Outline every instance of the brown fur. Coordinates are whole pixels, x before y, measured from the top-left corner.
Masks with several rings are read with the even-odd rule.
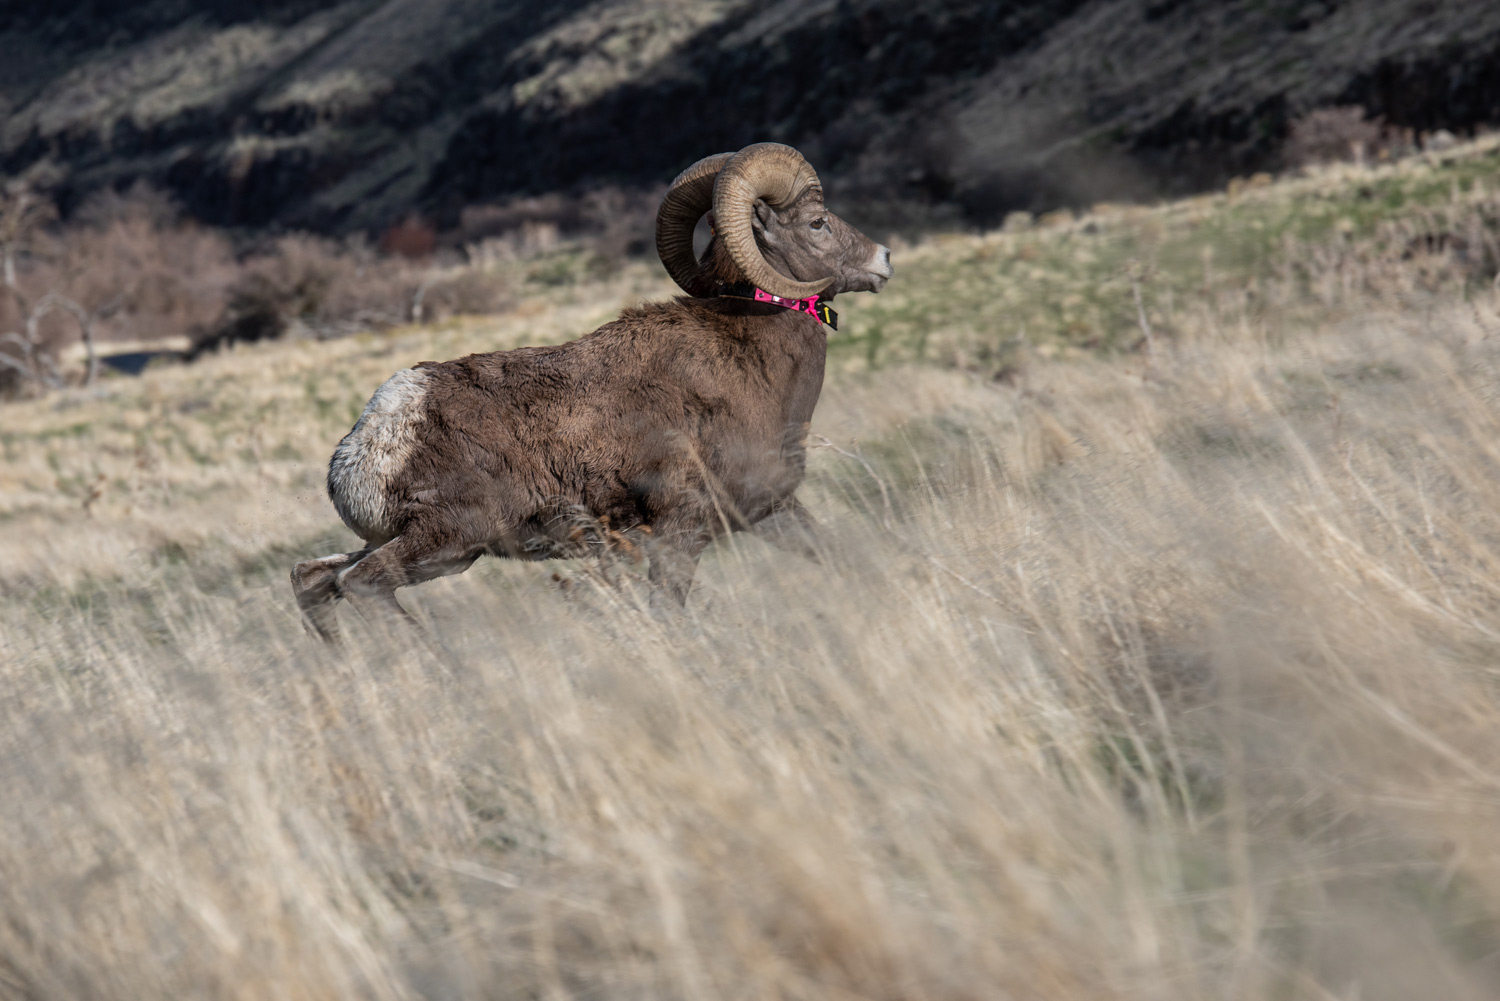
[[[700,553],[717,535],[765,523],[776,540],[806,547],[811,520],[792,495],[804,476],[804,441],[825,373],[826,328],[806,314],[744,300],[680,298],[624,311],[620,318],[573,342],[422,363],[393,380],[403,396],[382,390],[337,452],[329,490],[348,526],[368,543],[363,550],[300,563],[291,576],[309,631],[328,640],[338,635],[332,607],[338,597],[403,615],[394,589],[465,569],[484,553],[526,559],[583,555],[600,539],[588,526],[608,525],[612,536],[642,546],[650,557],[650,579],[678,602],[685,600]],[[782,252],[764,240],[767,260],[787,274],[817,276],[837,265],[839,280],[829,292],[878,288],[890,274],[888,252],[824,211],[819,198],[815,211],[826,219],[810,236],[825,243],[838,223],[834,251],[796,247],[797,233],[781,236]],[[703,258],[703,271],[729,281],[744,280],[715,241]],[[790,222],[772,216],[770,226],[806,226],[805,212],[794,206]]]

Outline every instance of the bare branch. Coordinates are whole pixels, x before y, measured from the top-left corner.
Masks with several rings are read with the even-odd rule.
[[[437,281],[437,273],[429,273],[420,283],[413,296],[410,313],[410,322],[420,326],[423,322],[425,296],[430,287]]]
[[[36,198],[30,189],[24,185],[10,186],[0,199],[0,279],[13,296],[23,317],[30,312],[30,302],[20,288],[16,265],[16,251],[29,234],[49,218],[54,210],[50,202]]]
[[[12,296],[21,315],[25,316],[30,313],[31,307],[28,299],[22,291],[17,278],[14,257],[14,247],[12,242],[8,240],[0,241],[0,257],[3,257],[3,268],[0,268],[0,274],[3,274],[3,283]]]
[[[41,381],[50,388],[56,389],[64,386],[64,379],[54,357],[48,353],[39,351],[35,354],[41,371]]]
[[[99,370],[99,358],[95,343],[93,326],[96,321],[112,315],[125,301],[125,293],[121,292],[105,302],[80,322],[82,337],[86,353],[86,365],[85,386],[90,387],[95,383]]]
[[[78,324],[90,361],[87,379],[91,383],[98,372],[93,340],[93,316],[76,301],[56,290],[49,291],[34,303],[22,289],[17,262],[18,252],[32,233],[53,214],[53,206],[47,200],[36,197],[30,189],[23,185],[8,185],[0,193],[0,282],[16,304],[23,323],[23,331],[0,334],[0,342],[20,348],[21,359],[0,355],[4,367],[21,373],[27,378],[50,388],[62,387],[64,379],[55,356],[41,350],[41,322],[49,313],[60,311],[70,314]]]
[[[79,326],[81,339],[85,347],[87,358],[85,385],[92,385],[97,376],[98,362],[93,335],[94,316],[75,300],[53,289],[46,294],[38,302],[32,315],[38,324],[42,317],[51,312],[60,311],[69,313]],[[56,384],[61,385],[62,378],[55,365],[49,359],[48,364]]]
[[[18,360],[7,354],[0,353],[0,366],[5,366],[20,373],[24,377],[29,379],[33,377],[29,367]]]
[[[1144,335],[1146,352],[1148,359],[1154,357],[1154,335],[1143,302],[1140,281],[1132,275],[1131,286],[1137,313],[1138,323]]]
[[[81,324],[89,315],[82,305],[75,300],[59,292],[53,290],[46,293],[38,302],[35,308],[35,312],[38,318],[54,311],[60,310],[71,313]]]

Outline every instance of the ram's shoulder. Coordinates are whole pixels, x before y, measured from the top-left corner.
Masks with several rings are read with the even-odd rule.
[[[622,309],[617,319],[603,326],[596,332],[601,334],[612,330],[625,331],[653,327],[669,328],[698,325],[711,320],[712,313],[703,307],[702,301],[683,297],[677,297],[672,299],[648,302],[629,306]]]

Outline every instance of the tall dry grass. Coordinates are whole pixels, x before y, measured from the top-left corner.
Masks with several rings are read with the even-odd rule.
[[[209,997],[1483,999],[1500,988],[1500,400],[1500,297],[1484,290],[1417,309],[1375,296],[1357,318],[1287,327],[1260,310],[1170,312],[1152,358],[1029,362],[1010,384],[939,369],[836,370],[819,408],[807,501],[827,527],[822,563],[800,562],[740,536],[711,550],[684,616],[653,617],[631,571],[610,584],[584,567],[489,563],[404,595],[434,633],[429,643],[370,624],[338,655],[303,639],[283,576],[289,563],[346,542],[316,485],[323,460],[380,370],[523,333],[524,320],[319,345],[262,345],[108,390],[122,396],[17,404],[2,443],[16,501],[0,520],[0,995],[19,997]],[[547,338],[652,289],[625,279],[526,328]],[[132,442],[157,448],[131,493]],[[72,486],[53,504],[38,493],[48,469]],[[105,485],[91,504],[83,493],[92,455]]]
[[[1115,364],[1041,366],[1019,391],[915,369],[835,385],[819,418],[835,443],[861,428],[869,467],[823,450],[808,495],[830,529],[824,565],[794,563],[745,539],[718,548],[685,619],[658,621],[642,610],[635,585],[553,587],[537,568],[492,566],[409,596],[438,636],[430,647],[371,627],[340,657],[303,641],[278,572],[204,582],[202,568],[163,562],[126,581],[12,594],[5,608],[0,990],[13,996],[466,997],[1490,997],[1496,988],[1500,721],[1495,685],[1500,517],[1493,300],[1415,325],[1390,317],[1280,345],[1265,331],[1206,330],[1143,374]]]

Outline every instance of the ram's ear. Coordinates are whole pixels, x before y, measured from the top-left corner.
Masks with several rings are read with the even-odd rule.
[[[767,226],[776,219],[775,212],[763,198],[757,198],[752,207],[752,227],[758,233],[764,234]]]

